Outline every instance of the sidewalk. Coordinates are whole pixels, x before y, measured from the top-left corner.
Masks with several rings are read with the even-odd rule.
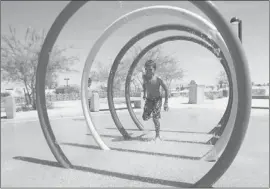
[[[167,113],[162,113],[161,126],[161,131],[164,141],[155,143],[147,140],[154,137],[154,125],[150,122],[144,122],[145,131],[139,131],[133,123],[126,110],[117,112],[123,112],[120,119],[127,132],[132,136],[134,140],[125,140],[114,125],[109,112],[104,112],[93,113],[93,120],[97,127],[98,132],[104,141],[112,150],[104,151],[99,149],[94,139],[89,132],[83,117],[62,119],[57,120],[49,117],[56,140],[74,166],[73,169],[61,169],[49,149],[38,121],[36,112],[31,113],[36,116],[36,121],[29,122],[20,120],[1,125],[2,137],[1,163],[2,167],[2,186],[9,187],[122,187],[182,187],[186,188],[203,176],[213,166],[213,162],[201,161],[201,157],[213,147],[204,143],[212,136],[207,134],[220,119],[224,110],[226,103],[224,99],[204,105],[178,104],[180,108],[173,108]],[[269,137],[269,114],[267,110],[260,110],[252,109],[252,114],[246,135],[240,150],[231,166],[213,187],[263,187],[269,184]],[[58,102],[55,110],[48,110],[50,115],[61,115],[80,112],[81,108],[80,101]],[[170,99],[170,106],[175,106],[181,99]],[[254,112],[264,112],[264,116],[254,116]],[[209,109],[214,107],[217,109]]]
[[[49,109],[47,110],[49,118],[54,118],[73,117],[78,117],[83,116],[83,111],[81,106],[81,102],[82,101],[79,100],[75,101],[58,101],[53,103],[54,108],[53,109]],[[4,118],[3,120],[1,117],[1,122],[8,122],[19,121],[34,120],[38,120],[38,112],[35,110],[31,111],[23,112],[18,112],[16,113],[16,117],[13,119],[8,119]],[[100,114],[105,113],[109,113],[108,105],[105,103],[101,103],[100,106],[101,111],[97,112],[91,112],[92,115]],[[125,104],[119,104],[114,106],[117,108],[122,108],[126,107]]]
[[[58,101],[53,103],[54,109],[47,109],[49,118],[77,117],[83,116],[83,111],[81,105],[81,100],[75,101]],[[172,108],[200,108],[215,109],[219,111],[225,111],[228,102],[228,98],[219,99],[213,100],[206,100],[201,104],[188,104],[188,98],[179,97],[175,98],[169,98],[169,107]],[[15,118],[11,119],[1,118],[1,122],[5,122],[25,120],[38,120],[38,115],[37,111],[29,111],[27,112],[17,112]],[[252,107],[258,107],[269,108],[269,100],[261,99],[252,99]],[[96,112],[91,112],[91,115],[97,115],[106,113],[110,113],[109,112],[108,104],[106,99],[102,99],[100,105],[100,110],[102,111]],[[115,99],[115,108],[126,108],[125,103],[121,103],[119,99]],[[258,110],[252,109],[252,112],[259,112],[263,111],[269,113],[268,109],[264,110]],[[117,112],[122,111],[127,113],[127,109],[122,110],[118,110]],[[142,111],[142,109],[134,109],[134,111]],[[124,102],[124,99],[121,100]],[[1,116],[2,118],[2,113]]]

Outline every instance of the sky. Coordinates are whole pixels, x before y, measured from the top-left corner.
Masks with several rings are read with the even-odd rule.
[[[101,33],[114,21],[121,16],[129,12],[143,7],[155,5],[167,5],[174,6],[186,9],[208,19],[202,12],[189,2],[185,1],[131,1],[127,2],[123,1],[94,1],[87,3],[70,19],[61,32],[56,44],[62,47],[74,46],[73,48],[67,51],[66,56],[78,56],[79,60],[74,67],[79,72],[59,75],[58,81],[61,86],[67,83],[63,78],[70,77],[69,84],[80,84],[84,64],[90,50]],[[228,22],[235,16],[241,19],[243,23],[242,44],[247,57],[252,81],[256,83],[265,83],[269,82],[269,1],[213,1]],[[47,32],[57,16],[70,1],[1,1],[1,34],[9,34],[9,26],[15,27],[18,38],[23,40],[27,27],[31,27],[41,32],[44,28]],[[174,41],[161,45],[162,51],[165,55],[171,55],[179,61],[179,65],[185,72],[185,76],[181,82],[188,83],[193,80],[200,84],[215,84],[217,75],[222,69],[220,62],[213,54],[204,48],[194,43],[182,41]],[[128,40],[140,32],[150,27],[165,24],[191,24],[184,19],[163,15],[150,15],[129,22],[112,34],[108,40],[106,41],[97,55],[93,66],[99,62],[110,65],[120,50]],[[137,45],[143,48],[155,40],[172,35],[187,35],[187,33],[174,31],[166,31],[157,33],[139,41]],[[231,24],[236,36],[237,34],[237,26]]]

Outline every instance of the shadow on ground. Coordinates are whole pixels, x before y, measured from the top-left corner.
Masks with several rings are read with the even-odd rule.
[[[115,172],[104,170],[96,169],[88,167],[80,166],[73,165],[72,169],[76,170],[90,173],[99,174],[106,176],[111,176],[123,179],[131,180],[149,183],[156,184],[165,185],[163,186],[179,187],[183,188],[192,187],[193,184],[181,182],[171,181],[160,179],[153,178],[149,177],[144,177],[136,175],[132,175],[128,174]],[[58,168],[64,168],[57,162],[46,160],[39,159],[30,157],[16,156],[17,157],[13,157],[13,159],[27,162],[39,164],[47,166],[50,166]]]
[[[144,138],[142,137],[148,134],[146,133],[144,134],[142,134],[138,136],[134,137],[131,136],[131,139],[127,140],[122,136],[112,135],[100,134],[101,137],[110,138],[114,138],[110,141],[115,142],[120,142],[133,140],[138,141],[146,142],[150,142],[153,140],[150,138]],[[169,142],[183,143],[198,144],[207,145],[211,145],[208,141],[204,142],[194,141],[175,140],[176,139],[162,139],[162,141]],[[85,134],[91,136],[93,135],[90,134]],[[133,135],[131,134],[133,133],[129,134],[129,135]]]
[[[161,128],[160,132],[165,132],[180,133],[195,134],[208,134],[208,132],[201,132],[187,131],[181,131],[167,130],[162,130]],[[131,131],[140,131],[137,129],[126,129],[124,130]],[[118,128],[107,128],[105,129],[111,130],[115,130]],[[148,130],[150,129],[144,131],[156,131],[154,130],[150,130],[152,129]]]
[[[192,160],[199,160],[202,158],[200,157],[196,157],[180,155],[172,154],[168,154],[155,152],[151,152],[136,150],[127,149],[111,147],[110,149],[116,151],[123,152],[127,152],[143,154],[157,156],[169,157],[176,158]],[[81,144],[75,143],[61,143],[61,145],[65,145],[77,147],[92,149],[96,149],[100,150],[100,148],[96,146],[92,145]]]

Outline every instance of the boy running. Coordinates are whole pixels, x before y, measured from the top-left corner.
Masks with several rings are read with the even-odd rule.
[[[156,63],[152,60],[148,60],[145,64],[145,75],[143,75],[143,99],[147,101],[145,101],[144,111],[142,117],[144,121],[146,121],[150,119],[152,113],[152,118],[155,126],[156,136],[154,140],[161,140],[160,135],[160,124],[159,120],[161,117],[160,113],[162,105],[162,98],[160,90],[160,85],[165,90],[165,94],[164,111],[168,111],[169,107],[168,106],[168,90],[166,86],[162,80],[158,77],[155,75],[156,69]]]

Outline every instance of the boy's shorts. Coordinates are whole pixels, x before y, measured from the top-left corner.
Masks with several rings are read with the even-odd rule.
[[[158,98],[153,98],[151,99],[147,98],[145,102],[143,115],[142,116],[143,120],[145,120],[145,121],[150,119],[151,117],[151,113],[152,115],[152,117],[156,119],[160,119],[161,117],[161,113],[160,115],[162,104],[162,97],[156,97]]]

